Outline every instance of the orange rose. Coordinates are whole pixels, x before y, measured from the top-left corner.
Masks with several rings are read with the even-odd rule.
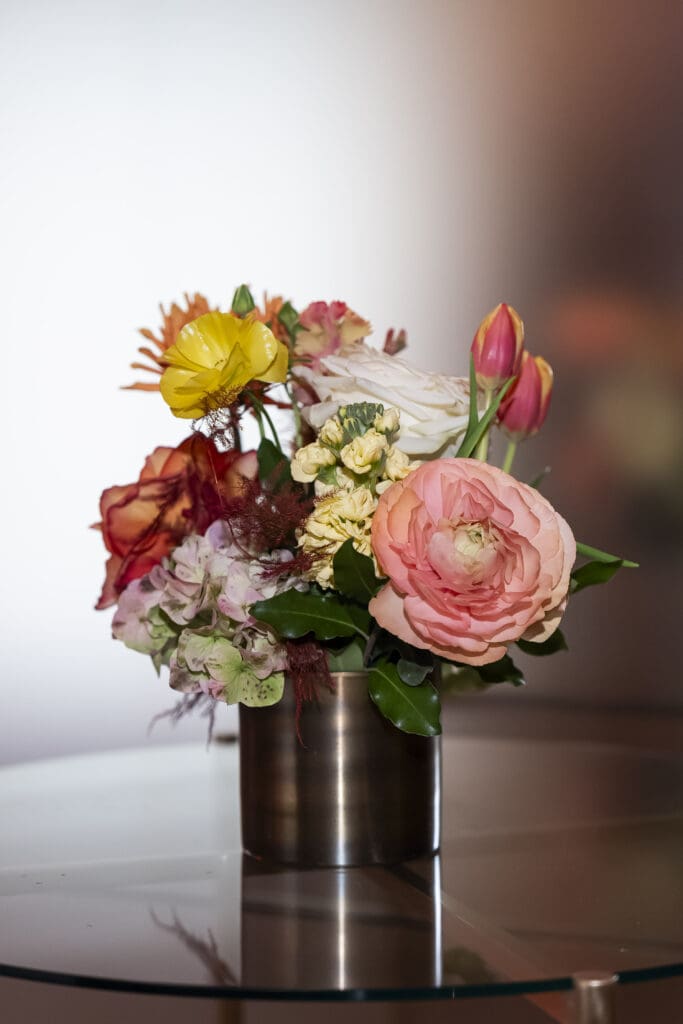
[[[102,609],[111,606],[129,583],[147,573],[178,545],[186,534],[193,532],[203,533],[214,520],[219,518],[224,500],[239,493],[246,478],[255,479],[257,472],[256,453],[219,452],[211,439],[194,433],[176,448],[158,447],[147,459],[136,483],[105,489],[100,500],[101,522],[94,526],[102,532],[105,545],[110,554],[106,564],[105,583],[96,607]]]

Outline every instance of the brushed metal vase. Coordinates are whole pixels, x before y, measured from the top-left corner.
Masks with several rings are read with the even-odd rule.
[[[260,859],[303,867],[390,864],[434,854],[439,848],[441,825],[441,740],[403,733],[384,718],[370,700],[366,672],[333,672],[334,692],[321,689],[318,702],[305,705],[301,719],[302,745],[296,734],[294,693],[288,681],[282,701],[270,708],[248,708],[240,704],[240,771],[242,842],[245,852]]]

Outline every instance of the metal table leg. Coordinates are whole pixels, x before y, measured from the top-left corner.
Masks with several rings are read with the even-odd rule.
[[[615,1024],[615,992],[618,979],[617,975],[604,972],[583,971],[573,975],[575,1018],[576,1024]]]

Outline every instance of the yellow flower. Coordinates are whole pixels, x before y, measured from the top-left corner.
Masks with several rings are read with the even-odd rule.
[[[274,383],[285,381],[288,367],[288,350],[263,323],[247,318],[243,320],[231,314],[210,312],[192,321],[181,330],[176,342],[163,354],[166,367],[160,383],[161,393],[174,415],[181,418],[198,418],[212,411],[229,406],[252,380]]]

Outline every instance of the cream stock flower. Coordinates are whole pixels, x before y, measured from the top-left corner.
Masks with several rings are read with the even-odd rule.
[[[385,435],[374,429],[370,429],[364,434],[356,437],[341,450],[341,460],[348,469],[357,474],[363,475],[369,473],[380,460],[389,447],[389,443]]]
[[[372,555],[370,535],[373,514],[377,506],[377,500],[367,487],[359,487],[352,490],[336,491],[318,501],[313,512],[308,518],[298,539],[299,545],[303,551],[313,555],[316,560],[308,576],[323,588],[333,586],[333,557],[346,540],[351,539],[355,547],[360,553],[368,556]]]
[[[314,490],[316,497],[322,497],[327,496],[341,489],[350,490],[354,490],[358,485],[355,475],[342,466],[338,465],[330,476],[335,479],[326,481],[317,478],[314,484]]]
[[[384,473],[387,478],[391,481],[395,481],[404,479],[412,469],[416,468],[416,464],[412,464],[407,454],[403,451],[394,447],[390,447],[387,452]]]
[[[292,458],[291,467],[291,476],[297,482],[306,483],[314,481],[321,468],[336,464],[336,455],[328,448],[316,442],[314,442],[298,450]]]
[[[389,408],[382,414],[378,414],[375,418],[374,425],[375,429],[381,433],[393,435],[399,430],[400,424],[400,415],[398,410],[394,408]]]
[[[319,439],[329,445],[338,446],[342,444],[343,440],[343,429],[339,421],[335,416],[325,421],[319,432]]]

